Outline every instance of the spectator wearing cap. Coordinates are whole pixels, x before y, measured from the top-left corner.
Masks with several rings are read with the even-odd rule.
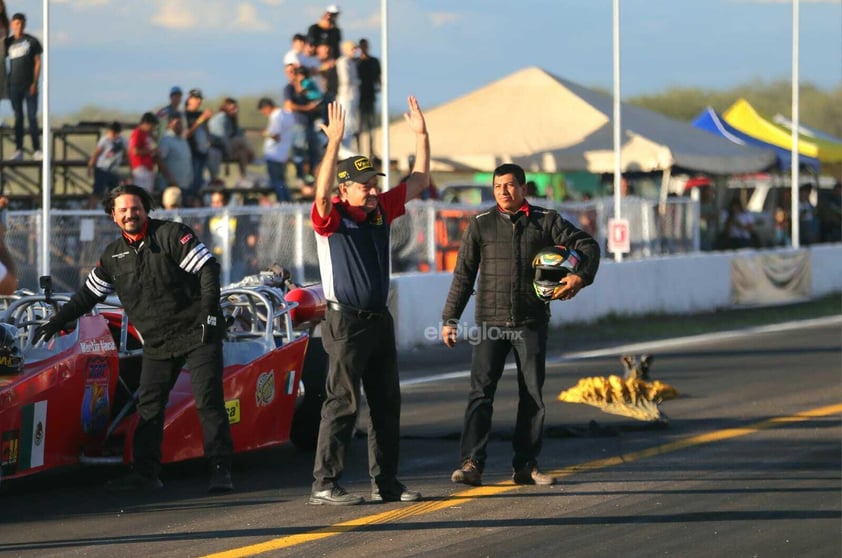
[[[39,40],[25,32],[26,16],[22,13],[14,13],[10,23],[12,34],[5,39],[6,56],[9,58],[8,93],[15,116],[14,131],[16,149],[11,159],[18,161],[23,159],[24,117],[23,106],[25,101],[29,133],[31,138],[34,160],[41,160],[40,130],[37,117],[38,105],[38,82],[40,74],[43,49]]]
[[[415,97],[409,97],[405,119],[416,140],[416,162],[409,179],[381,194],[378,182],[380,174],[366,157],[358,156],[337,161],[345,124],[345,113],[337,102],[329,104],[327,124],[321,126],[329,141],[319,169],[311,218],[316,235],[320,269],[327,306],[322,334],[330,364],[314,462],[314,479],[309,503],[319,505],[352,505],[362,503],[363,499],[346,491],[339,485],[360,399],[360,386],[364,388],[370,414],[368,437],[372,502],[410,502],[419,500],[421,495],[403,485],[398,479],[400,431],[400,391],[393,319],[387,307],[390,266],[390,228],[393,221],[405,213],[405,203],[419,195],[429,184],[429,142],[425,120]],[[338,184],[339,197],[331,196],[335,179]]]
[[[263,133],[264,141],[263,152],[270,184],[275,193],[278,202],[292,202],[286,182],[286,171],[288,159],[294,137],[295,123],[293,115],[288,111],[276,106],[272,99],[265,97],[258,101],[258,109],[267,119],[267,125]]]
[[[142,115],[140,122],[135,128],[130,136],[128,154],[134,183],[148,192],[152,192],[154,187],[156,158],[158,154],[153,142],[152,131],[158,123],[157,117],[152,112],[147,112]]]
[[[183,92],[180,86],[173,86],[170,90],[169,96],[170,102],[156,111],[155,114],[159,121],[159,126],[157,136],[161,139],[167,130],[170,119],[175,116],[183,119],[184,115],[181,109],[181,105],[183,98]]]
[[[326,9],[319,21],[310,26],[308,30],[307,37],[309,43],[317,47],[321,44],[327,44],[330,48],[330,58],[335,60],[341,55],[340,46],[342,39],[341,31],[337,24],[337,21],[340,13],[339,8],[335,5],[329,5]]]
[[[189,91],[185,106],[186,129],[184,135],[190,146],[192,162],[193,178],[189,193],[197,196],[204,185],[204,171],[208,168],[211,182],[218,177],[212,175],[208,163],[210,144],[210,136],[207,123],[214,113],[209,109],[202,110],[203,94],[200,89],[194,88]]]

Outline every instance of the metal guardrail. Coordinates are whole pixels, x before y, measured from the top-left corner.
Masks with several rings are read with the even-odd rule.
[[[320,281],[315,236],[309,219],[311,204],[297,203],[272,206],[232,206],[224,209],[194,208],[175,211],[154,210],[153,217],[180,221],[193,228],[197,235],[213,252],[222,266],[222,284],[228,284],[278,263],[290,271],[295,282],[301,285]],[[430,201],[412,201],[407,206],[407,214],[393,223],[391,236],[393,273],[451,270],[468,219],[483,208]],[[50,212],[52,238],[49,251],[50,267],[56,292],[74,291],[80,286],[108,243],[117,237],[117,229],[111,218],[99,210],[54,210]],[[629,219],[633,250],[627,257],[632,259],[699,251],[699,216],[698,202],[683,198],[669,199],[663,213],[659,213],[656,201],[628,198],[623,201],[622,216]],[[18,265],[21,288],[37,290],[41,258],[40,250],[41,212],[35,210],[9,211],[6,239],[10,250]],[[613,216],[613,200],[607,198],[583,202],[553,204],[541,203],[558,209],[565,218],[594,236],[603,248],[604,256],[609,257],[606,248],[607,220]]]

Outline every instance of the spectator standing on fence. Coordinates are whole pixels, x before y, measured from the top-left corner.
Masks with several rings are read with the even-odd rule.
[[[303,82],[308,78],[307,70],[296,64],[286,64],[285,71],[288,81],[283,91],[283,110],[293,114],[295,124],[292,154],[296,169],[296,175],[300,186],[307,183],[319,162],[321,151],[320,139],[315,128],[315,122],[321,113],[322,98],[309,99]]]
[[[201,89],[195,88],[189,91],[185,107],[186,129],[184,136],[190,145],[193,171],[193,178],[190,195],[198,196],[204,184],[204,170],[209,169],[210,179],[212,182],[216,177],[208,166],[210,143],[210,137],[207,124],[208,120],[213,116],[213,112],[209,109],[202,110],[203,96]]]
[[[321,44],[329,45],[330,49],[330,58],[337,59],[340,55],[341,31],[337,24],[337,21],[340,13],[339,8],[335,5],[330,5],[326,9],[319,21],[309,27],[307,37],[308,41],[313,45],[317,46]]]
[[[183,191],[190,191],[193,180],[192,158],[189,144],[183,137],[183,122],[180,116],[174,115],[169,118],[166,132],[160,140],[158,148],[158,155],[159,171],[157,179],[157,188],[160,192],[168,186],[176,186]]]
[[[216,159],[222,161],[231,161],[236,162],[238,166],[240,183],[247,178],[247,167],[254,159],[254,153],[238,121],[239,111],[238,102],[229,96],[223,102],[218,112],[210,118],[208,125],[211,141],[211,152],[218,152]],[[212,174],[219,176],[218,168]]]
[[[359,406],[361,385],[365,391],[370,413],[368,433],[369,471],[372,501],[416,502],[422,496],[398,481],[401,399],[393,319],[387,307],[390,267],[390,230],[393,220],[405,214],[405,203],[417,197],[429,182],[430,147],[425,120],[415,96],[408,99],[409,111],[404,117],[416,140],[416,164],[408,180],[386,192],[380,193],[378,172],[367,158],[359,156],[337,161],[344,130],[344,113],[338,103],[330,103],[327,124],[321,126],[329,140],[319,169],[311,218],[316,235],[320,269],[327,305],[322,331],[324,346],[329,358],[326,398],[323,404],[313,471],[314,479],[309,504],[352,505],[361,503],[363,499],[347,492],[339,485]],[[338,183],[339,196],[333,196],[335,179]]]
[[[155,168],[158,153],[152,138],[152,131],[158,123],[157,117],[152,112],[147,112],[142,115],[140,122],[130,134],[128,154],[134,183],[150,193],[154,190]]]
[[[33,149],[33,160],[40,161],[42,157],[40,141],[40,132],[37,118],[38,106],[38,82],[40,77],[42,50],[41,43],[33,36],[25,33],[26,17],[23,13],[15,13],[10,23],[12,35],[5,38],[6,55],[9,59],[8,93],[15,116],[14,130],[16,151],[12,154],[12,160],[20,161],[23,157],[24,119],[23,107],[26,103],[26,116]]]
[[[105,192],[118,186],[121,179],[118,168],[123,164],[123,159],[128,150],[128,144],[121,134],[122,126],[117,120],[110,124],[105,133],[98,142],[94,152],[88,162],[87,175],[94,178],[92,192],[89,201],[88,208],[95,208]]]
[[[359,80],[355,55],[357,47],[352,41],[344,41],[341,45],[342,54],[336,62],[336,69],[338,86],[336,99],[344,109],[346,116],[346,128],[342,143],[344,147],[351,149],[351,143],[357,132],[359,119]]]
[[[275,193],[278,202],[288,202],[292,201],[286,182],[287,163],[295,132],[295,124],[293,115],[288,111],[280,107],[277,107],[272,99],[264,97],[258,101],[258,109],[267,119],[267,125],[263,132],[263,150],[270,186]]]
[[[6,237],[7,227],[5,223],[5,219],[0,219],[0,295],[11,295],[18,287],[18,280],[16,264],[9,251],[6,241]],[[4,212],[8,210],[9,199],[3,195],[0,199],[0,212]]]
[[[359,40],[358,46],[360,55],[357,64],[357,70],[359,81],[359,121],[357,137],[357,149],[362,152],[362,136],[364,132],[367,136],[368,148],[366,154],[370,157],[374,157],[372,131],[376,124],[376,102],[381,84],[381,68],[379,59],[369,54],[369,45],[367,39],[363,38]]]
[[[285,54],[283,61],[284,66],[289,64],[298,65],[305,68],[312,73],[318,70],[319,63],[316,57],[308,52],[308,48],[313,46],[308,44],[308,40],[306,36],[297,32],[292,38],[290,50]]]

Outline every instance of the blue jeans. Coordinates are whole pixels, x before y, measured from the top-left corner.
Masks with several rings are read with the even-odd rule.
[[[204,184],[204,171],[208,166],[208,155],[206,154],[191,153],[192,159],[193,180],[190,186],[190,194],[199,195]]]
[[[287,163],[278,161],[266,160],[267,171],[269,178],[270,185],[274,191],[278,202],[292,202],[286,183],[286,167]]]
[[[320,132],[315,129],[312,123],[305,124],[307,125],[296,124],[293,132],[295,136],[292,151],[293,160],[296,170],[296,177],[300,179],[304,179],[306,174],[313,174],[323,155],[321,141]]]
[[[23,150],[24,124],[23,104],[25,99],[29,131],[31,136],[33,151],[40,151],[40,133],[37,119],[38,101],[38,93],[32,94],[29,93],[29,86],[9,84],[8,87],[9,98],[11,102],[15,117],[14,131],[15,133],[15,144],[17,150]]]

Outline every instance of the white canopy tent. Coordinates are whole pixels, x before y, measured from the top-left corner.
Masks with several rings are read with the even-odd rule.
[[[456,99],[425,112],[432,140],[432,171],[474,170],[489,171],[504,162],[517,162],[529,171],[588,171],[596,173],[611,173],[614,169],[613,133],[611,117],[613,110],[612,97],[554,76],[537,67],[528,67]],[[775,163],[775,154],[768,150],[737,145],[695,128],[691,125],[633,105],[622,104],[622,171],[666,171],[674,167],[714,174],[746,173],[763,170]],[[401,120],[390,125],[390,153],[401,169],[407,168],[408,156],[414,152],[414,138],[405,131],[405,123]]]

